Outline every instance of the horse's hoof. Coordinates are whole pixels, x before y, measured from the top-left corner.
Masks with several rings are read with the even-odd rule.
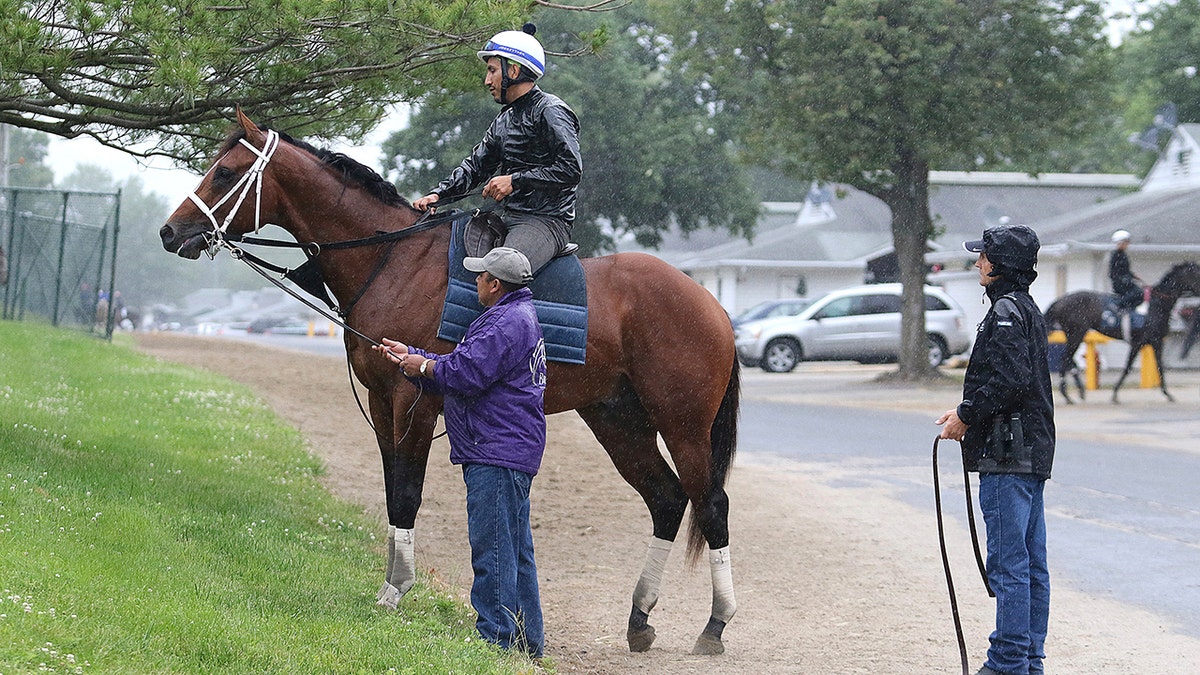
[[[717,655],[722,654],[725,650],[722,640],[707,633],[702,633],[698,638],[696,643],[692,651],[692,655]]]
[[[645,627],[637,630],[629,630],[627,633],[627,639],[630,651],[636,653],[645,652],[649,650],[655,639],[656,635],[653,626],[646,625]]]
[[[399,589],[386,582],[385,582],[381,588],[377,595],[377,605],[381,606],[393,611],[397,609],[402,593]]]

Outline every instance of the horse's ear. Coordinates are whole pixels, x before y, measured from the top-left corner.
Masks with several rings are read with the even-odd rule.
[[[254,141],[260,137],[262,133],[255,123],[245,115],[240,106],[238,106],[236,112],[238,122],[245,131],[248,140]]]

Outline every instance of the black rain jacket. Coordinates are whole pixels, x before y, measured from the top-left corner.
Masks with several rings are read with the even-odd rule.
[[[965,376],[963,401],[957,408],[958,417],[969,427],[962,442],[963,457],[969,471],[977,471],[987,433],[995,416],[1017,412],[1021,415],[1025,444],[1032,447],[1033,473],[1044,480],[1050,477],[1055,447],[1055,432],[1052,388],[1047,357],[1047,335],[1043,315],[1029,294],[1027,285],[1022,286],[1004,277],[999,277],[985,289],[992,305],[979,327]]]
[[[578,139],[580,128],[576,115],[561,99],[535,87],[514,102],[504,107],[489,127],[483,139],[452,173],[431,191],[446,199],[463,196],[495,175],[513,175],[513,191],[504,201],[505,210],[552,217],[573,223],[575,217],[576,191],[582,175],[582,161]]]
[[[1110,257],[1108,274],[1115,294],[1124,295],[1134,290],[1140,290],[1133,275],[1129,258],[1126,252],[1119,250],[1114,250]]]

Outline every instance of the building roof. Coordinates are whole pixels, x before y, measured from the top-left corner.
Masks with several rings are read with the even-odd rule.
[[[1193,247],[1200,251],[1200,189],[1186,189],[1144,191],[1122,196],[1088,208],[1064,214],[1039,223],[1037,229],[1043,241],[1062,243],[1081,248],[1111,248],[1111,234],[1118,229],[1128,230],[1132,235],[1132,242],[1142,250],[1160,247],[1178,250]]]
[[[676,232],[667,233],[657,254],[684,270],[733,264],[771,266],[857,266],[892,250],[890,211],[882,201],[849,186],[813,186],[803,202],[765,202],[754,238],[750,242],[723,231],[705,231],[683,236]],[[1005,216],[1012,222],[1034,223],[1086,209],[1138,186],[1136,177],[1129,175],[1089,174],[1045,174],[1035,177],[1017,173],[975,172],[930,172],[930,209],[936,225],[945,233],[932,244],[934,248],[955,247],[960,240],[978,237],[985,227],[1000,223]]]

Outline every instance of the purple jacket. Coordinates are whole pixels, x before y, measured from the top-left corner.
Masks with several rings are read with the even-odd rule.
[[[475,463],[510,468],[534,475],[538,472],[545,446],[546,428],[543,401],[546,378],[546,363],[543,337],[529,289],[523,288],[505,295],[492,307],[487,309],[471,323],[461,343],[449,354],[441,355],[410,347],[411,352],[436,360],[435,377],[416,380],[431,391],[444,396],[444,415],[451,448],[450,459],[453,464]]]

